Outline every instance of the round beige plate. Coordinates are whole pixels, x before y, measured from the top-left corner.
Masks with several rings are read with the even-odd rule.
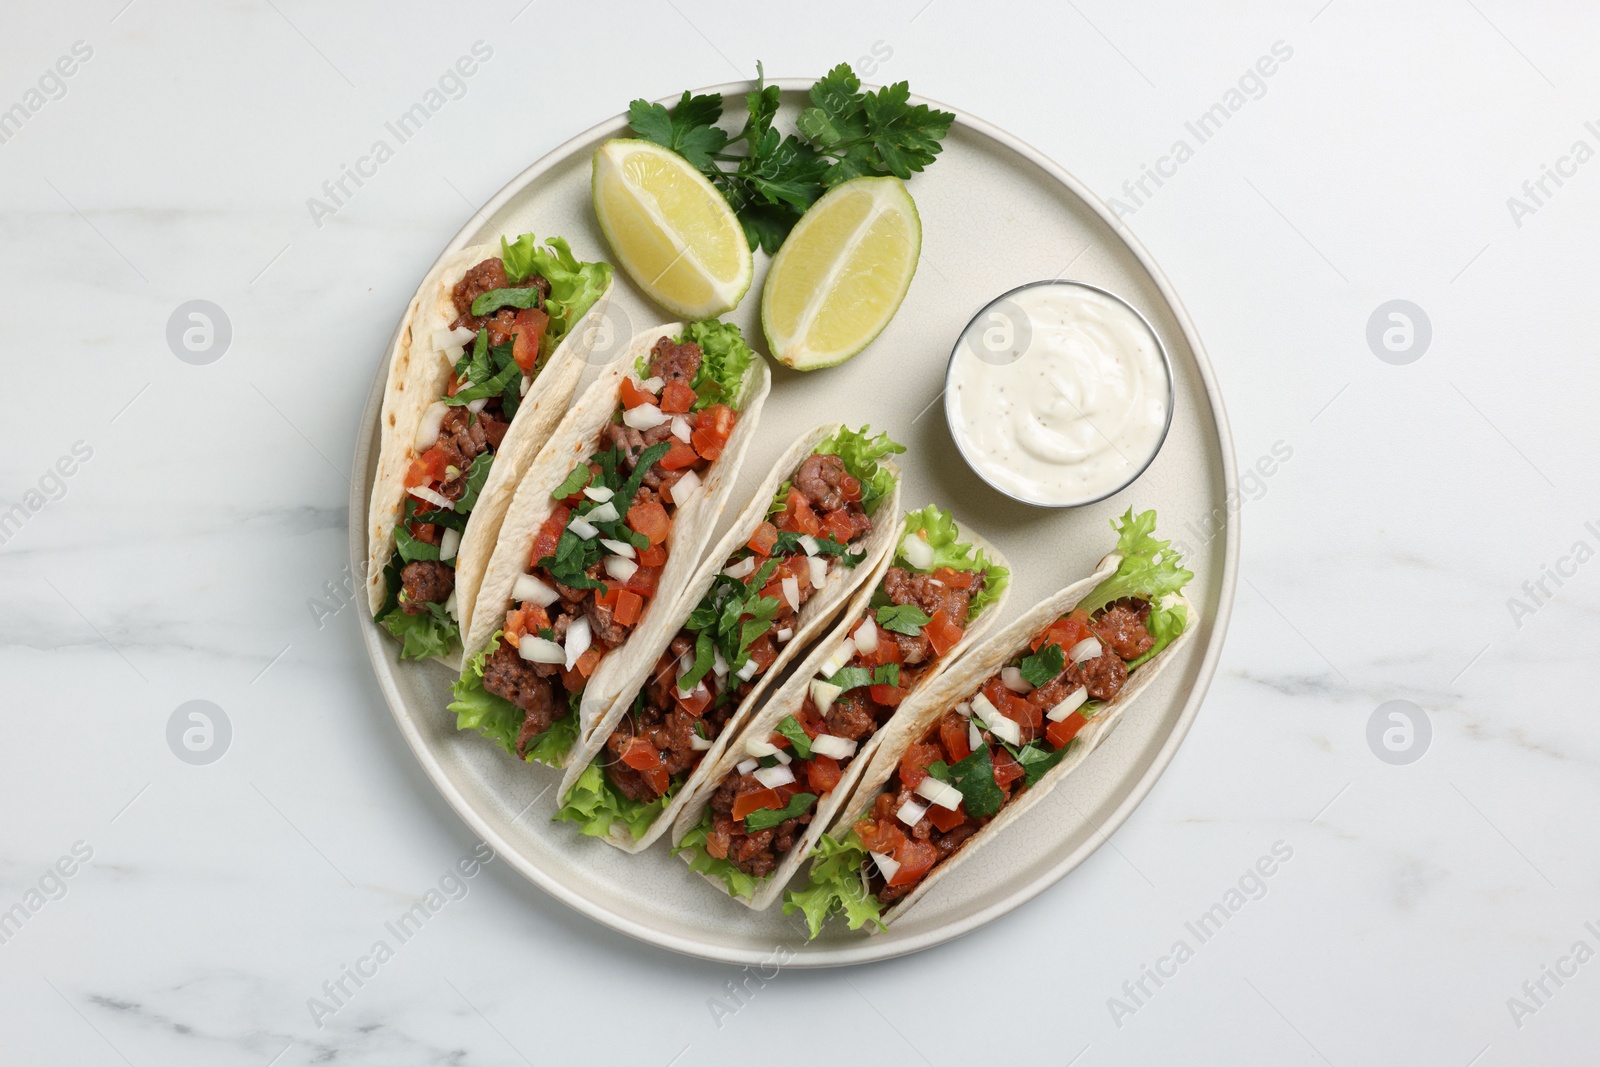
[[[1107,520],[1128,508],[1159,510],[1158,534],[1176,541],[1196,575],[1188,594],[1204,613],[1201,630],[1101,749],[1035,809],[884,933],[870,936],[831,926],[813,943],[778,907],[756,914],[719,894],[660,845],[629,856],[551,821],[557,772],[516,763],[478,735],[458,733],[446,708],[451,674],[441,665],[398,663],[394,643],[362,613],[364,634],[375,674],[402,732],[435,785],[468,825],[532,882],[593,920],[669,949],[733,963],[758,963],[787,945],[798,967],[865,962],[924,949],[974,929],[1031,899],[1086,859],[1134,809],[1172,758],[1196,714],[1216,664],[1232,602],[1238,555],[1237,493],[1231,443],[1221,397],[1194,326],[1150,255],[1075,178],[1033,148],[980,120],[959,112],[937,163],[908,183],[925,227],[920,268],[898,316],[865,352],[840,367],[804,374],[778,367],[759,433],[726,516],[730,518],[786,444],[806,429],[830,419],[887,429],[908,448],[904,500],[909,508],[936,501],[1001,546],[1016,568],[1008,619],[1089,570],[1113,544]],[[1089,282],[1121,295],[1149,318],[1171,354],[1176,380],[1176,415],[1161,455],[1131,488],[1102,503],[1070,511],[1040,510],[1012,502],[985,486],[962,462],[945,425],[940,395],[951,347],[969,318],[993,297],[1023,283],[1060,276]],[[516,178],[475,215],[440,254],[505,234],[566,235],[580,259],[609,258],[589,203],[590,155],[602,141],[626,131],[621,115],[562,145]],[[353,469],[360,473],[350,499],[352,560],[364,567],[365,506],[376,460],[383,367],[378,367],[362,420]],[[619,271],[608,328],[611,340],[670,318],[649,304]],[[757,253],[756,282],[732,318],[760,346],[759,297],[768,257]],[[789,129],[810,82],[786,81],[780,128]],[[716,89],[740,115],[747,84]]]

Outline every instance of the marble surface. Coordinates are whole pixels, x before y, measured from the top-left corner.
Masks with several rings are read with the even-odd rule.
[[[1588,1059],[1600,995],[1600,870],[1588,814],[1600,798],[1590,706],[1600,524],[1590,318],[1600,206],[1600,82],[1590,61],[1600,15],[1576,4],[1305,2],[1002,5],[813,3],[799,16],[727,3],[621,3],[590,23],[549,1],[462,6],[102,1],[14,10],[0,44],[0,109],[22,106],[0,130],[5,445],[0,464],[0,661],[8,742],[0,757],[0,1061],[21,1064],[550,1063],[596,1056],[645,1064],[810,1061],[807,1038],[876,1062],[945,1064],[1023,1056],[1050,1063],[1534,1064]],[[1122,208],[1188,303],[1227,393],[1243,481],[1244,571],[1224,662],[1193,732],[1162,782],[1106,848],[1027,908],[932,953],[844,972],[738,971],[644,947],[579,918],[491,859],[431,789],[393,727],[360,648],[344,551],[350,453],[373,358],[425,266],[477,205],[531,160],[639,96],[750,75],[758,56],[772,75],[807,75],[846,58],[994,121],[1042,148]],[[203,366],[175,357],[168,324],[193,299],[221,307],[232,333],[222,356]],[[386,130],[481,41],[491,50],[403,143]],[[213,764],[178,759],[194,700],[211,702]],[[437,906],[421,928],[390,928],[430,891]],[[369,174],[334,203],[324,190],[349,165]]]

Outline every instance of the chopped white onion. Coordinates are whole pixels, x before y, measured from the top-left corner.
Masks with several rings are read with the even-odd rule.
[[[976,722],[969,721],[969,747],[973,752],[983,747],[981,733]]]
[[[916,786],[916,792],[934,804],[950,810],[957,808],[962,801],[963,795],[960,790],[929,775]]]
[[[794,783],[796,779],[794,773],[788,766],[779,765],[771,767],[761,768],[753,772],[753,776],[764,786],[775,789],[781,786]]]
[[[445,528],[441,538],[440,551],[440,559],[446,561],[456,558],[461,538],[461,532],[451,528]]]
[[[807,560],[809,571],[809,579],[813,589],[819,589],[827,580],[829,567],[826,559],[818,557],[811,557]]]
[[[615,491],[602,485],[591,485],[585,487],[582,491],[585,496],[598,503],[605,503],[611,500]]]
[[[749,774],[760,766],[756,759],[751,758],[740,762],[735,769],[742,775]]]
[[[568,522],[568,529],[583,539],[587,540],[596,537],[600,530],[582,518],[574,517]]]
[[[746,662],[739,670],[736,676],[742,681],[749,681],[759,672],[760,666],[757,660],[750,658]]]
[[[752,556],[726,567],[722,572],[726,576],[741,580],[746,578],[756,570],[756,559]]]
[[[631,579],[639,568],[639,564],[635,561],[618,555],[609,555],[604,558],[602,566],[609,577],[624,583]]]
[[[438,508],[449,510],[454,510],[454,503],[440,493],[421,485],[409,487],[407,491],[413,496]]]
[[[784,766],[789,766],[792,762],[792,757],[786,751],[779,749],[775,754],[775,758],[779,761],[779,765]]]
[[[681,415],[674,415],[671,420],[673,436],[684,443],[691,443],[692,431],[686,419]]]
[[[778,643],[785,643],[792,639],[793,635],[793,629],[786,627],[778,630],[775,635]]]
[[[1086,702],[1088,695],[1085,687],[1080,686],[1054,707],[1045,714],[1047,719],[1058,722],[1063,720]]]
[[[826,715],[835,700],[842,691],[841,687],[822,680],[817,679],[810,682],[809,691],[813,702],[819,714]]]
[[[511,593],[512,600],[520,602],[530,602],[542,607],[547,607],[558,599],[559,595],[556,589],[532,574],[523,574],[518,576],[513,585]]]
[[[895,817],[907,825],[913,827],[926,815],[927,806],[908,799],[897,810]]]
[[[846,638],[823,662],[819,667],[818,673],[820,677],[831,677],[849,663],[857,651],[857,647],[852,639]]]
[[[518,648],[519,656],[526,661],[547,664],[561,664],[565,662],[566,655],[562,646],[553,641],[531,635],[523,635],[520,640]]]
[[[617,556],[630,560],[637,559],[636,549],[629,543],[606,538],[600,538],[601,543],[608,551]]]
[[[584,518],[591,523],[614,522],[620,517],[615,501],[607,501],[585,513]]]
[[[1009,690],[1020,695],[1025,695],[1033,690],[1034,686],[1025,678],[1018,667],[1007,666],[1002,668],[1001,675],[1002,684]]]
[[[776,755],[778,751],[777,747],[763,739],[753,738],[746,742],[745,748],[748,755],[755,758],[762,758]]]
[[[488,401],[488,397],[476,399],[468,402],[466,406],[471,413],[476,414],[481,413]]]
[[[924,571],[931,570],[934,563],[934,550],[928,542],[915,532],[904,536],[899,549],[899,555],[915,568]]]
[[[992,734],[1013,745],[1021,744],[1020,726],[1013,720],[1001,714],[987,698],[981,693],[973,698],[974,711],[983,721]]]
[[[453,618],[459,620],[459,608],[456,591],[454,588],[448,596],[444,606],[447,613]]]
[[[818,543],[815,538],[809,535],[802,534],[797,538],[797,542],[808,556],[816,556],[820,549]]]
[[[973,713],[973,709],[970,702],[964,701],[956,705],[955,710],[964,717],[971,719]]]
[[[436,401],[426,409],[419,424],[413,446],[420,452],[435,446],[440,434],[442,421],[449,414],[450,406],[441,401]]]
[[[868,852],[887,883],[892,883],[900,867],[899,863],[888,855],[876,852]]]
[[[532,383],[532,379],[523,375],[519,388],[519,396],[525,396],[531,387]]]
[[[691,734],[691,748],[695,751],[705,751],[710,749],[714,743],[712,739],[700,737],[698,734]]]
[[[703,484],[701,478],[695,471],[685,469],[680,479],[670,487],[671,499],[675,506],[681,507],[685,505],[699,492]]]
[[[587,617],[581,617],[574,620],[568,627],[565,643],[565,668],[570,671],[575,668],[578,658],[591,646],[591,629]]]
[[[1067,655],[1067,661],[1074,663],[1082,663],[1097,658],[1102,655],[1103,650],[1100,642],[1095,637],[1089,637],[1075,644],[1069,651]]]
[[[729,666],[720,649],[714,646],[713,649],[714,656],[712,668],[713,673],[719,678],[725,677],[729,670]]]
[[[441,350],[458,349],[476,338],[476,332],[466,326],[453,328],[440,328],[435,330],[433,336],[435,348]]]
[[[972,697],[971,702],[973,711],[982,721],[987,722],[994,718],[999,716],[999,711],[986,695],[980,692]]]
[[[654,376],[640,381],[640,386],[645,390],[652,393],[659,393],[664,387],[664,380],[658,376]]]
[[[844,759],[854,755],[858,746],[857,742],[852,740],[827,734],[820,734],[811,741],[811,750],[815,753],[836,759]]]
[[[782,579],[781,586],[784,597],[792,610],[798,612],[801,606],[800,593],[797,579],[789,574]]]
[[[623,421],[627,426],[640,431],[648,430],[660,425],[668,420],[668,416],[663,413],[657,405],[646,403],[626,410],[623,415]]]
[[[871,616],[865,616],[852,635],[852,639],[858,651],[864,654],[869,655],[877,651],[879,644],[879,637],[878,630]]]

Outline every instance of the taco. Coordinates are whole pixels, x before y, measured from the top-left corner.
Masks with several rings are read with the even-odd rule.
[[[717,886],[756,910],[771,905],[828,826],[910,697],[937,679],[999,616],[1010,581],[1005,557],[976,534],[959,532],[950,513],[931,505],[894,526],[893,548],[845,611],[841,622],[754,716],[740,738],[719,757],[690,796],[674,826],[675,851]]]
[[[634,336],[624,356],[603,370],[559,425],[518,486],[486,572],[465,643],[465,665],[453,689],[458,728],[481,731],[518,758],[563,767],[638,671],[636,667],[679,623],[672,609],[696,569],[732,489],[770,385],[770,372],[732,324],[711,320],[661,326]]]
[[[523,234],[513,243],[467,247],[449,255],[431,271],[408,310],[392,354],[382,409],[379,459],[368,510],[369,553],[366,578],[370,612],[400,643],[401,658],[447,657],[467,628],[481,580],[515,488],[567,407],[577,387],[594,334],[589,321],[603,313],[612,282],[609,264],[579,262],[560,237],[538,246],[532,234]]]
[[[741,729],[745,719],[792,658],[803,652],[890,552],[896,539],[900,473],[888,457],[905,449],[887,437],[832,424],[808,432],[787,449],[689,585],[674,614],[676,621],[654,646],[643,648],[620,698],[584,745],[563,779],[556,818],[577,823],[581,831],[631,852],[640,851],[669,829],[678,812]]]
[[[1192,576],[1166,542],[1154,539],[1155,512],[1130,512],[1114,523],[1119,543],[1094,574],[1053,596],[963,656],[946,674],[905,706],[868,766],[844,814],[817,843],[805,888],[786,893],[784,911],[804,913],[813,938],[831,911],[842,910],[851,930],[870,924],[881,929],[922,897],[939,879],[997,836],[1075,768],[1106,738],[1121,716],[1196,629],[1197,613],[1181,592]]]

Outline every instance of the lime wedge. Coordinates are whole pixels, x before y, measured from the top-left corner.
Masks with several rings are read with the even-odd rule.
[[[592,157],[592,197],[598,221],[620,265],[648,296],[675,314],[689,320],[713,317],[734,309],[750,287],[754,263],[744,234],[731,208],[714,186],[682,157],[659,145],[635,139],[613,139],[602,144]]]
[[[894,177],[863,177],[844,182],[819,199],[795,226],[773,260],[763,288],[762,323],[772,356],[799,371],[833,366],[860,352],[884,329],[898,309],[912,281],[920,254],[921,228],[916,206],[902,182]]]

